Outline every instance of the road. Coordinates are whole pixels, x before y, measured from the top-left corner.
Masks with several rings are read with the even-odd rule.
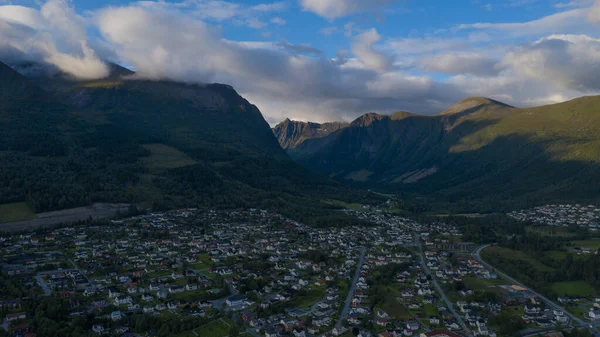
[[[346,318],[349,312],[350,307],[353,296],[356,289],[356,285],[358,281],[363,263],[364,263],[364,258],[366,250],[363,246],[361,249],[361,251],[359,259],[359,263],[356,265],[357,267],[352,283],[343,307],[342,313],[337,323],[336,327],[341,328],[343,324],[343,322]]]
[[[490,246],[490,244],[487,244],[478,248],[472,255],[475,258],[482,264],[489,269],[494,270],[498,275],[511,282],[524,288],[531,293],[537,297],[541,298],[548,306],[559,311],[563,311],[572,321],[577,323],[579,327],[584,327],[588,329],[595,337],[600,337],[600,332],[596,329],[592,327],[596,326],[600,326],[600,322],[598,323],[587,323],[573,315],[564,308],[556,303],[520,282],[511,277],[484,261],[481,257],[481,251],[486,248]]]
[[[35,277],[39,285],[42,289],[44,292],[44,296],[49,296],[51,295],[51,291],[44,279],[43,279],[41,274],[38,273]]]
[[[461,316],[457,313],[452,303],[446,296],[444,292],[437,282],[437,280],[425,263],[424,256],[422,249],[422,246],[418,238],[418,234],[415,234],[415,242],[418,242],[419,251],[420,255],[420,261],[423,268],[428,276],[430,276],[435,288],[442,298],[448,308],[452,314],[457,320],[460,325],[465,332],[470,332],[470,330],[463,320]]]
[[[0,231],[12,232],[27,231],[54,226],[59,224],[68,223],[84,220],[91,218],[95,219],[111,217],[120,212],[127,212],[129,204],[117,204],[97,203],[90,206],[43,213],[37,214],[35,219],[15,222],[0,223]]]
[[[239,294],[239,290],[238,292],[231,284],[228,284],[230,295],[226,297],[216,300],[210,302],[214,305],[212,306],[217,309],[221,309],[224,303],[229,299]]]

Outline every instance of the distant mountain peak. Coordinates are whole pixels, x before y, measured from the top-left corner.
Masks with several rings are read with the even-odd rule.
[[[348,126],[348,123],[342,122],[319,123],[296,121],[294,121],[287,118],[278,124],[273,128],[273,132],[278,140],[282,148],[286,149],[293,148],[297,146],[304,141],[308,139],[319,138],[325,137],[332,133],[344,128]]]
[[[353,121],[351,124],[352,127],[365,127],[369,126],[374,123],[372,122],[378,121],[389,118],[389,116],[385,115],[378,114],[373,112],[369,112],[369,113],[364,114]]]
[[[441,113],[441,115],[455,115],[457,114],[464,115],[472,113],[478,111],[483,108],[511,108],[513,107],[506,104],[489,98],[483,97],[470,97],[459,102],[455,104]]]

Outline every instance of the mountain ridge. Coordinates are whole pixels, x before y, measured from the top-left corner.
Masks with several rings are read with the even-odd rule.
[[[0,203],[26,202],[37,212],[49,211],[88,205],[94,202],[126,202],[156,209],[187,207],[235,208],[244,207],[274,208],[299,220],[320,224],[332,220],[331,206],[320,201],[354,193],[339,184],[302,167],[290,159],[280,146],[258,108],[239,95],[231,86],[222,84],[197,85],[165,81],[154,81],[123,77],[131,74],[124,68],[116,68],[117,74],[105,79],[92,81],[74,81],[60,77],[40,77],[29,79],[0,62],[0,72],[7,74],[0,79],[0,93],[6,93],[15,87],[40,96],[22,95],[23,90],[0,96],[0,188]]]
[[[599,201],[600,183],[593,177],[600,172],[600,96],[580,98],[562,103],[531,108],[517,108],[487,98],[468,98],[436,115],[406,114],[396,119],[383,115],[365,114],[343,129],[319,139],[308,139],[287,151],[293,158],[307,167],[346,183],[414,196],[425,196],[454,202],[458,201],[478,204],[492,200],[505,204],[536,203],[544,201]]]

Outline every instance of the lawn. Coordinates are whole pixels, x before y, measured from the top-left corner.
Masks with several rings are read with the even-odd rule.
[[[588,311],[584,308],[577,306],[570,306],[566,308],[570,313],[581,319],[586,319],[585,316]]]
[[[199,337],[200,336],[222,337],[229,336],[230,326],[225,323],[221,320],[217,320],[195,330]]]
[[[206,299],[208,295],[206,291],[202,290],[197,290],[195,291],[186,291],[179,293],[173,294],[169,294],[168,296],[169,300],[184,300],[193,302],[194,301],[200,301]]]
[[[537,260],[532,257],[521,251],[515,250],[497,246],[490,246],[481,253],[485,254],[497,254],[508,260],[522,260],[527,262],[531,264],[531,266],[541,272],[555,270],[550,267],[543,264]]]
[[[393,319],[403,320],[411,317],[411,316],[406,307],[398,302],[397,299],[391,296],[388,296],[381,305],[381,309],[390,315]]]
[[[568,254],[567,252],[557,251],[548,251],[550,252],[545,252],[546,255],[551,258],[557,260],[564,260]]]
[[[433,316],[439,316],[439,313],[435,305],[431,304],[424,304],[424,309],[426,317]]]
[[[34,219],[35,215],[34,211],[24,202],[16,203],[0,204],[0,223],[18,221]]]
[[[600,238],[596,238],[596,239],[583,240],[573,241],[571,242],[574,246],[582,248],[596,249],[600,247]]]
[[[468,289],[479,290],[487,290],[489,287],[508,284],[505,280],[501,278],[491,279],[482,279],[474,277],[465,277],[463,281],[465,285]]]
[[[292,301],[288,302],[291,307],[297,307],[301,309],[309,310],[316,302],[322,300],[325,295],[325,287],[321,287],[308,290],[305,295],[295,297]]]
[[[342,201],[336,200],[323,200],[324,203],[336,206],[338,206],[357,211],[364,211],[361,204],[353,203],[347,203]]]
[[[527,232],[531,232],[539,234],[543,236],[558,237],[571,237],[577,234],[569,232],[567,228],[554,226],[528,226],[525,228]]]
[[[586,297],[591,297],[596,295],[596,291],[588,282],[584,281],[574,281],[572,282],[558,282],[552,284],[552,289],[560,296]]]
[[[172,147],[162,144],[147,144],[142,146],[147,150],[150,151],[151,155],[143,159],[144,164],[151,169],[163,170],[164,169],[169,169],[187,166],[195,164],[194,160],[190,158],[182,152]]]

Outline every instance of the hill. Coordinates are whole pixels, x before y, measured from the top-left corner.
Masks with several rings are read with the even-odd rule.
[[[451,202],[460,209],[485,211],[558,201],[572,202],[576,201],[599,202],[600,182],[597,178],[600,173],[600,96],[584,97],[560,104],[524,109],[519,109],[487,98],[471,98],[458,103],[438,115],[431,116],[403,113],[390,116],[369,114],[360,117],[345,128],[322,138],[309,139],[287,150],[295,159],[310,168],[342,181],[421,198],[429,203],[437,201]]]
[[[123,202],[161,209],[177,207],[217,207],[221,208],[264,207],[281,211],[298,219],[310,216],[313,222],[322,222],[331,215],[326,204],[319,200],[349,193],[340,184],[311,172],[292,161],[281,148],[258,109],[243,98],[230,86],[219,84],[195,85],[163,81],[134,80],[123,77],[131,74],[128,70],[113,66],[113,74],[105,80],[77,82],[61,76],[28,79],[0,62],[0,187],[0,204],[24,201],[37,212],[42,212],[87,205],[96,202]]]

